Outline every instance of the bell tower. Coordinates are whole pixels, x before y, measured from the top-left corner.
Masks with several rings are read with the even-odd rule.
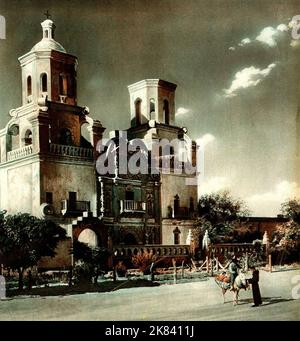
[[[47,19],[41,23],[42,29],[42,39],[27,53],[19,58],[22,71],[22,104],[25,105],[29,103],[37,103],[39,98],[46,98],[51,101],[75,105],[77,104],[76,91],[76,78],[77,58],[67,53],[63,46],[54,40],[55,25],[52,20]]]
[[[158,123],[169,125],[175,125],[175,92],[177,85],[160,79],[146,79],[128,86],[130,97],[131,127],[138,126],[148,122],[150,120],[154,120]]]
[[[54,39],[55,26],[52,20],[48,18],[41,23],[42,29],[42,38],[30,51],[19,58],[22,75],[22,105],[15,109],[10,110],[11,119],[4,128],[0,130],[0,208],[6,209],[9,213],[26,212],[38,216],[48,215],[64,223],[67,217],[76,217],[82,215],[97,214],[95,176],[94,165],[97,155],[96,146],[105,129],[99,121],[91,118],[88,107],[77,106],[76,78],[77,58],[67,53],[63,46]]]

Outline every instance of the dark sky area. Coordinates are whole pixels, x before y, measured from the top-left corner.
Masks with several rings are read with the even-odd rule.
[[[7,28],[6,40],[0,40],[0,123],[2,128],[7,122],[9,109],[21,106],[20,69],[17,58],[30,50],[41,38],[40,22],[45,19],[44,12],[48,9],[56,26],[56,40],[61,43],[68,52],[78,57],[78,104],[90,108],[91,116],[101,120],[108,131],[115,129],[125,129],[130,125],[128,85],[145,78],[161,78],[179,85],[176,92],[177,124],[188,127],[191,137],[205,140],[205,181],[200,187],[202,193],[228,188],[236,196],[246,201],[254,215],[274,216],[279,213],[280,203],[287,198],[298,194],[300,188],[296,156],[297,114],[299,91],[299,72],[300,50],[297,41],[292,39],[290,20],[300,13],[300,2],[285,0],[244,1],[224,0],[168,0],[30,1],[0,0],[0,15],[5,16]]]

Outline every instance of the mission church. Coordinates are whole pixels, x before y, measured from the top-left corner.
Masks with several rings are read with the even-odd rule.
[[[116,161],[114,174],[99,174],[95,166],[100,152],[97,147],[103,139],[105,121],[110,117],[97,113],[102,122],[93,118],[87,106],[78,106],[77,101],[77,58],[66,51],[54,38],[55,24],[48,18],[42,22],[42,39],[28,52],[19,58],[22,76],[22,106],[9,111],[10,120],[0,132],[0,208],[11,214],[22,212],[53,220],[66,229],[70,244],[75,238],[92,246],[107,246],[117,255],[127,257],[141,248],[150,246],[161,255],[187,253],[192,239],[198,197],[197,172],[190,174],[175,172],[176,154],[170,147],[168,157],[171,167],[169,172],[162,172],[163,155],[159,154],[159,172],[155,174],[122,174]],[[180,160],[183,167],[187,162],[195,166],[197,146],[187,135],[187,129],[176,125],[175,118],[175,84],[159,79],[145,79],[128,86],[130,110],[127,116],[131,126],[125,131],[114,131],[109,133],[110,139],[118,144],[118,138],[126,135],[128,145],[135,139],[143,140],[151,156],[153,143],[164,139],[182,141],[186,148]],[[59,246],[56,258],[42,262],[44,267],[58,267],[66,265],[70,258],[65,242]],[[105,151],[110,150],[107,145]]]

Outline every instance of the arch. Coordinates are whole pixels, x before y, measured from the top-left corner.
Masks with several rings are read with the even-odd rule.
[[[80,143],[81,147],[90,148],[92,147],[92,142],[94,141],[91,141],[91,137],[89,129],[91,126],[87,121],[83,121],[80,127]]]
[[[33,144],[32,143],[32,133],[31,129],[27,129],[25,132],[24,137],[24,144],[25,146]]]
[[[127,233],[124,237],[123,241],[125,245],[137,245],[137,241],[135,236],[131,233]]]
[[[32,79],[30,75],[27,77],[27,94],[28,102],[32,101],[28,98],[28,97],[32,95]]]
[[[47,92],[47,75],[46,73],[42,73],[40,76],[40,86],[41,92]]]
[[[86,228],[80,233],[77,240],[88,245],[89,247],[94,248],[98,246],[99,244],[99,242],[97,234],[92,230],[88,228]]]
[[[169,126],[170,122],[169,106],[169,103],[167,99],[166,98],[163,102],[163,109],[165,124],[168,124]]]
[[[17,149],[20,147],[20,141],[19,130],[19,126],[18,124],[14,124],[9,127],[7,135],[7,152]]]
[[[67,79],[66,75],[62,74],[60,74],[59,77],[59,95],[60,95],[66,96],[67,95],[68,87],[67,83]]]
[[[180,236],[181,232],[177,226],[173,231],[174,241],[174,245],[179,245],[180,243]]]
[[[67,128],[63,128],[60,130],[59,137],[59,144],[64,145],[73,145],[73,138],[71,130]]]
[[[136,99],[134,103],[135,105],[135,121],[136,125],[141,125],[141,105],[142,101],[139,97],[138,99]]]
[[[152,98],[150,100],[150,119],[155,119],[155,110],[156,112],[155,107],[155,100],[156,99]]]
[[[174,215],[175,217],[178,216],[180,209],[180,198],[178,194],[177,193],[174,197]]]

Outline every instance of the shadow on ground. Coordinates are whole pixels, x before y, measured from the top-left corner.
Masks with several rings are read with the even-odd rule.
[[[262,297],[262,300],[263,302],[261,306],[265,306],[273,304],[280,303],[284,302],[293,301],[293,299],[289,299],[283,298],[280,296],[278,297]],[[248,303],[253,303],[253,299],[251,298],[247,298],[249,299],[240,299],[239,301],[239,305],[250,304]],[[231,302],[227,302],[225,303],[229,303]]]
[[[23,296],[32,296],[30,297],[39,296],[64,296],[82,294],[86,293],[107,292],[118,290],[123,288],[144,287],[148,287],[159,286],[158,283],[145,280],[141,280],[139,279],[137,280],[109,282],[105,282],[96,284],[87,283],[79,285],[74,285],[71,287],[66,286],[48,287],[28,289],[21,290],[15,289],[7,291],[7,295],[9,299],[16,298],[26,298]]]

